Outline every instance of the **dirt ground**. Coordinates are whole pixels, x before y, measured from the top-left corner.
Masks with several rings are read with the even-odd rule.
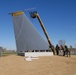
[[[70,57],[57,56],[43,57],[39,57],[39,59],[35,59],[32,61],[27,61],[23,59],[26,57],[24,57],[13,55],[9,56],[3,57],[0,58],[0,75],[76,75],[76,56],[72,56],[69,58]]]

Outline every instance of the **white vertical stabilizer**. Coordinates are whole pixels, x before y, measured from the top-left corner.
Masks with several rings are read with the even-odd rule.
[[[12,16],[13,18],[14,27],[15,35],[16,42],[17,48],[17,52],[31,50],[44,50],[49,49],[49,45],[48,42],[45,41],[42,37],[37,30],[29,20],[24,13],[16,16]]]

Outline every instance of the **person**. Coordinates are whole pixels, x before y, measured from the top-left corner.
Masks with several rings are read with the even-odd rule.
[[[56,48],[56,54],[59,55],[59,47],[57,43]]]
[[[69,50],[67,45],[65,45],[64,48],[64,56],[66,53],[68,58],[68,54],[70,58],[70,50]]]
[[[63,56],[65,56],[64,46],[62,45],[60,45],[60,50],[63,50]]]

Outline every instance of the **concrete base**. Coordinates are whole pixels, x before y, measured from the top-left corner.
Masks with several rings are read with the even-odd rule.
[[[30,56],[34,57],[43,56],[53,56],[53,52],[25,52],[25,57]]]

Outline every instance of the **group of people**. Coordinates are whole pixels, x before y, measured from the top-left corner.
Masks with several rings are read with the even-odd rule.
[[[68,58],[68,54],[70,58],[70,51],[67,45],[61,46],[63,45],[58,46],[58,43],[55,48],[57,56],[58,54],[59,56],[59,50],[63,50],[63,56],[67,55]]]

